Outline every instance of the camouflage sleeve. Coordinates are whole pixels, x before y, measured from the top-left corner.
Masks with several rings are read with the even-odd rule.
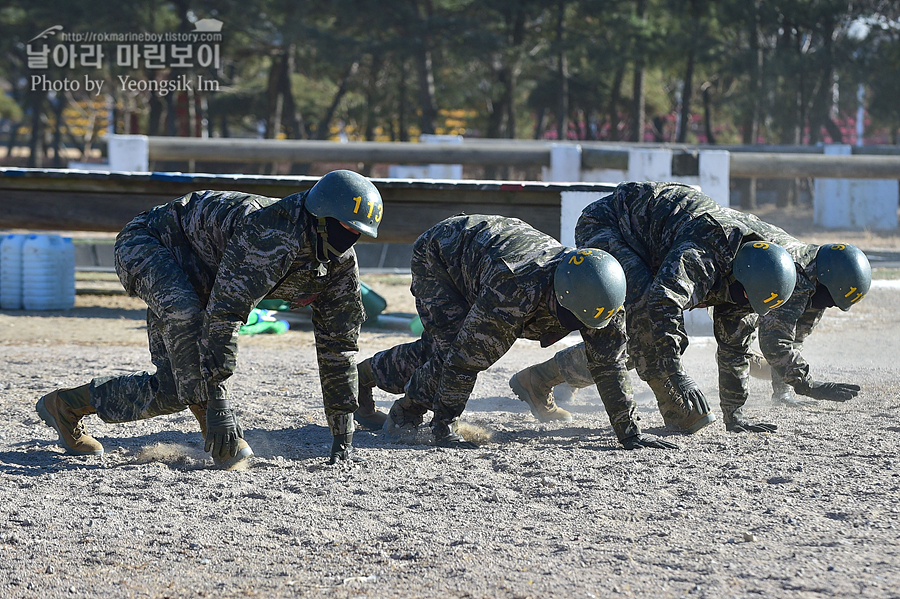
[[[759,341],[761,350],[767,361],[786,383],[793,387],[809,380],[809,366],[802,356],[800,350],[802,339],[798,329],[802,319],[805,327],[811,328],[818,320],[814,314],[806,315],[810,311],[821,317],[821,311],[812,309],[807,310],[811,294],[808,289],[801,289],[794,292],[786,304],[760,318]]]
[[[334,264],[329,272],[330,282],[311,305],[320,381],[322,389],[325,412],[332,436],[352,432],[352,413],[357,407],[358,385],[356,363],[360,327],[364,319],[364,307],[361,299],[356,252],[351,250],[343,260]]]
[[[225,382],[233,373],[236,365],[238,331],[252,309],[277,283],[286,273],[292,262],[292,239],[281,231],[254,219],[248,219],[238,227],[226,246],[222,256],[207,306],[200,343],[201,374],[206,385],[201,385],[201,396],[204,401],[227,397]]]
[[[627,338],[625,332],[625,323],[622,311],[619,311],[607,326],[601,329],[590,329],[582,331],[588,366],[606,410],[616,436],[621,441],[640,432],[635,414],[636,408],[631,383],[626,364],[626,353]]]
[[[617,227],[603,226],[584,226],[576,230],[576,240],[580,247],[595,247],[606,251],[613,255],[623,268],[627,280],[625,305],[627,310],[625,316],[626,329],[632,332],[631,346],[632,352],[631,357],[640,375],[644,377],[645,373],[656,371],[653,367],[657,362],[655,341],[647,307],[648,293],[654,281],[654,274],[643,257],[628,244]]]
[[[501,358],[513,345],[519,336],[526,316],[519,306],[511,305],[497,306],[493,298],[482,296],[476,301],[467,314],[462,326],[456,335],[446,355],[443,370],[435,399],[435,404],[441,403],[447,406],[460,407],[465,405],[474,387],[478,373],[487,369]]]
[[[818,309],[809,305],[798,320],[797,324],[794,347],[800,350],[804,341],[812,332],[818,324],[825,312],[824,308]]]
[[[719,376],[720,403],[725,423],[731,422],[733,413],[744,405],[749,395],[749,370],[750,348],[755,336],[759,316],[747,308],[734,305],[719,305],[714,307],[713,316],[714,334],[718,345],[716,354]]]
[[[683,311],[701,303],[713,285],[721,276],[709,252],[689,238],[675,243],[664,259],[646,296],[647,309],[646,320],[650,328],[649,335],[645,335],[643,345],[652,346],[652,352],[656,357],[655,362],[646,365],[643,373],[636,355],[636,364],[644,379],[662,378],[682,370],[681,356],[689,343],[684,326]],[[633,336],[636,332],[629,331]]]

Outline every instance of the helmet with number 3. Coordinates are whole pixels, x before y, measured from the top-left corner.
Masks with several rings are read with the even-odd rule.
[[[558,303],[576,316],[580,322],[591,328],[598,329],[607,325],[613,316],[624,304],[626,292],[626,278],[622,267],[612,255],[602,250],[594,248],[572,249],[563,255],[555,271],[554,280],[554,290]]]
[[[770,310],[784,304],[792,294],[796,283],[797,273],[793,260],[784,248],[778,245],[765,241],[745,242],[737,252],[733,264],[733,274],[735,279],[742,284],[750,304],[754,311],[763,316]]]
[[[350,170],[338,170],[327,173],[310,189],[306,196],[305,207],[313,215],[319,218],[332,217],[359,233],[375,238],[383,213],[383,203],[379,190],[365,177]]]
[[[822,245],[818,250],[816,256],[817,281],[827,288],[836,306],[843,311],[848,311],[851,306],[863,298],[868,292],[871,285],[871,266],[865,254],[855,246],[848,244]]]

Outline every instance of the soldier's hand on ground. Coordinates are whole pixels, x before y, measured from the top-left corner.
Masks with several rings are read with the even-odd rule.
[[[357,454],[355,448],[352,447],[352,435],[338,435],[334,436],[329,459],[328,464],[333,465],[340,461],[348,461],[356,463],[362,463],[366,461]]]
[[[772,433],[777,431],[777,425],[769,423],[755,423],[745,419],[741,419],[726,424],[726,430],[729,432],[742,433],[746,432],[765,433]]]
[[[205,451],[210,452],[213,457],[223,458],[235,456],[238,449],[238,439],[244,436],[235,410],[231,408],[227,401],[209,401],[206,417],[207,423],[207,432],[205,444]]]
[[[700,414],[706,414],[710,412],[710,407],[706,398],[699,386],[692,377],[682,372],[678,372],[669,377],[670,381],[677,393],[683,397],[687,408]]]
[[[810,381],[807,383],[800,383],[795,387],[795,391],[799,394],[810,397],[814,399],[840,402],[844,402],[856,397],[861,389],[858,385],[846,383],[823,382],[817,381]]]
[[[440,447],[456,449],[477,449],[478,445],[470,441],[468,441],[448,424],[436,420],[432,422],[432,429],[435,445]]]
[[[626,438],[620,441],[626,450],[630,450],[647,448],[670,449],[679,449],[680,447],[676,444],[657,437],[652,435],[640,433]]]

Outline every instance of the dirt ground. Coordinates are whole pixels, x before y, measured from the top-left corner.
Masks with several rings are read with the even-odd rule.
[[[855,401],[800,408],[771,407],[769,383],[754,378],[747,413],[780,425],[776,434],[727,434],[720,420],[693,437],[671,435],[664,430],[649,388],[632,376],[644,428],[681,444],[678,451],[623,451],[617,443],[595,389],[581,390],[563,406],[575,415],[571,423],[539,424],[512,394],[506,382],[517,370],[552,356],[555,350],[522,340],[478,381],[464,418],[480,449],[466,451],[388,442],[380,433],[358,432],[355,441],[366,464],[325,466],[331,438],[324,422],[311,327],[300,322],[284,335],[242,338],[234,390],[246,436],[256,455],[243,472],[213,470],[190,412],[127,424],[107,424],[88,416],[88,430],[104,444],[107,453],[97,457],[67,457],[33,410],[36,399],[56,387],[83,384],[95,376],[150,369],[142,301],[116,296],[78,295],[76,308],[67,312],[0,311],[0,407],[6,419],[0,434],[0,597],[401,597],[470,598],[621,597],[900,597],[900,400],[897,395],[900,378],[900,285],[879,280],[865,300],[848,313],[830,309],[804,351],[818,379],[858,382],[864,389]],[[714,401],[717,391],[713,341],[697,336],[685,356],[685,366]],[[388,311],[412,312],[406,275],[368,278],[367,282],[388,300]],[[364,327],[360,357],[414,338],[404,331]],[[841,240],[887,249],[898,247],[894,236],[847,237]],[[376,402],[385,411],[395,397],[378,391]],[[798,237],[822,233],[798,227]]]

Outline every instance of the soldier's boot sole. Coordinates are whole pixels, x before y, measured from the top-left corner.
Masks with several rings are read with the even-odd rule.
[[[59,395],[59,389],[40,398],[36,404],[35,409],[39,416],[46,425],[56,430],[60,446],[70,455],[102,455],[104,451],[102,444],[85,431],[83,425],[80,421],[83,416],[79,416],[74,420],[65,412],[72,412],[70,407],[67,411]],[[71,423],[72,432],[68,431],[67,423]]]
[[[698,417],[694,422],[690,419],[685,419],[675,420],[664,418],[664,421],[668,429],[687,434],[694,434],[718,419],[714,414],[709,413]]]
[[[523,401],[528,405],[532,415],[542,423],[557,421],[563,421],[567,422],[572,421],[572,417],[571,413],[555,405],[551,394],[548,395],[547,401],[539,403],[533,395],[537,395],[532,386],[527,381],[523,384],[518,375],[525,373],[526,371],[514,374],[509,381],[509,385],[513,392]]]
[[[791,391],[781,394],[774,393],[772,399],[773,406],[786,407],[795,407],[814,406],[818,404],[819,402],[815,400],[797,398]]]
[[[213,457],[214,463],[217,468],[223,470],[232,470],[246,465],[245,461],[254,455],[253,450],[245,440],[241,438],[238,441],[237,451],[235,455],[227,458],[221,458]],[[200,425],[202,439],[206,440],[206,409],[201,405],[196,404],[188,406],[191,411]]]
[[[749,363],[749,375],[754,378],[770,379],[772,375],[772,369],[764,357],[765,356],[752,351]]]

